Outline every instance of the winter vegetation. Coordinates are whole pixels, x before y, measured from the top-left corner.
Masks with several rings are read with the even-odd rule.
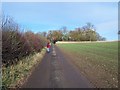
[[[17,88],[22,86],[27,79],[31,74],[32,72],[37,66],[41,61],[45,53],[45,49],[42,49],[40,53],[36,53],[33,55],[31,55],[27,56],[19,61],[16,65],[12,65],[7,67],[2,67],[2,86],[3,90],[7,90],[9,88]]]
[[[74,29],[76,30],[67,30],[67,27],[63,27],[59,30],[51,30],[47,33],[45,32],[41,33],[49,39],[51,39],[52,36],[52,40],[53,39],[57,41],[104,41],[107,39],[99,35],[99,33],[97,33],[95,28],[94,25],[90,24],[92,23],[87,23],[86,25],[80,28],[80,27]]]
[[[5,17],[4,15],[2,22],[2,63],[5,67],[6,66],[10,65],[15,64],[21,59],[24,57],[29,56],[27,55],[34,54],[36,52],[40,52],[44,47],[46,43],[46,39],[38,34],[38,33],[36,34],[30,31],[24,32],[20,29],[19,25],[10,17]]]
[[[35,66],[40,63],[41,60],[45,53],[46,52],[44,48],[46,44],[46,38],[42,36],[38,33],[36,34],[30,31],[23,32],[17,23],[10,17],[5,17],[5,15],[2,19],[2,25],[1,29],[2,33],[2,87],[3,89],[7,89],[9,87],[13,87],[11,88],[17,87],[22,84],[25,80],[30,74]]]

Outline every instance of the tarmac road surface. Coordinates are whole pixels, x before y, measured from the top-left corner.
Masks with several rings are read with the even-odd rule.
[[[52,46],[54,47],[51,47],[51,51],[50,53],[46,53],[46,54],[41,62],[35,69],[31,75],[28,79],[23,85],[22,88],[93,88],[93,85],[83,76],[81,74],[78,68],[66,57],[63,54],[56,46]]]

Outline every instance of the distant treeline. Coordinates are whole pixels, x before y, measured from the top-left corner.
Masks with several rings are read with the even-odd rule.
[[[1,29],[2,33],[2,61],[3,65],[7,65],[6,66],[16,63],[21,59],[22,59],[22,58],[34,53],[35,52],[40,52],[42,48],[46,45],[46,38],[42,36],[38,33],[36,34],[30,31],[24,32],[23,32],[17,23],[10,17],[5,17],[5,15],[2,19],[2,29],[1,27],[2,31]]]
[[[46,32],[42,32],[41,35],[48,38],[48,39],[52,39],[53,41],[53,39],[57,41],[104,41],[107,39],[99,35],[99,33],[97,33],[95,28],[94,25],[90,24],[92,23],[87,23],[85,26],[77,28],[74,29],[76,30],[68,30],[67,27],[62,27],[61,29],[57,30],[50,30],[47,34]]]

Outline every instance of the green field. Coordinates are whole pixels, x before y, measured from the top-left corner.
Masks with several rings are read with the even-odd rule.
[[[118,42],[100,42],[102,43],[95,42],[97,43],[93,42],[95,43],[64,43],[59,44],[59,42],[57,45],[62,51],[66,56],[70,57],[70,58],[73,62],[88,79],[97,87],[118,87],[118,56]]]

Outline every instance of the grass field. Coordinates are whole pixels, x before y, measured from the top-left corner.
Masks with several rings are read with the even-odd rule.
[[[118,42],[99,42],[95,43],[96,42],[92,43],[59,43],[57,45],[62,51],[67,56],[69,56],[75,65],[80,69],[81,73],[83,73],[95,86],[96,87],[101,87],[105,88],[114,87],[118,87]]]

